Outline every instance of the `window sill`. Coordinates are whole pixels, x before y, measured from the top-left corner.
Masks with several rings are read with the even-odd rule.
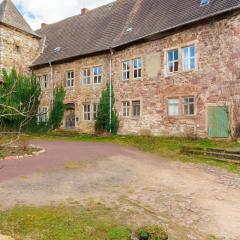
[[[143,79],[144,78],[141,77],[137,78],[133,78],[133,81],[139,81]]]
[[[175,119],[190,119],[195,118],[198,116],[195,114],[193,115],[184,115],[170,116],[168,114],[168,118]]]

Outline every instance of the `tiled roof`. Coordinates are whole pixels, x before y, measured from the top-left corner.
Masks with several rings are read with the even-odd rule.
[[[100,7],[89,12],[85,15],[78,15],[54,24],[49,25],[37,31],[38,34],[46,37],[44,53],[35,61],[34,66],[67,59],[74,57],[97,53],[103,51],[108,51],[112,48],[119,47],[153,35],[159,33],[187,24],[191,23],[235,9],[240,9],[240,0],[209,0],[209,4],[204,6],[200,6],[201,0],[135,0],[117,0],[116,2]],[[53,51],[58,48],[59,51]]]
[[[31,28],[20,13],[12,2],[11,0],[3,0],[3,1],[0,5],[0,23],[2,23],[13,27],[37,37],[39,37]]]

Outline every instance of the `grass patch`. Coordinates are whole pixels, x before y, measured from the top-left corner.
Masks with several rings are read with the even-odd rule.
[[[41,240],[87,240],[131,240],[131,232],[130,227],[120,224],[114,215],[112,210],[105,207],[99,204],[87,208],[71,207],[65,207],[61,206],[57,207],[43,207],[39,208],[29,207],[19,207],[0,213],[0,227],[1,233],[15,238],[18,240],[28,239]]]
[[[232,142],[225,140],[214,140],[202,139],[192,140],[184,138],[170,137],[155,137],[133,136],[108,136],[82,135],[65,136],[63,137],[57,136],[51,135],[44,135],[34,136],[33,139],[52,140],[64,140],[73,141],[96,142],[100,142],[113,143],[131,146],[139,149],[146,152],[157,154],[157,155],[175,160],[179,160],[183,162],[189,162],[198,164],[203,163],[213,166],[223,168],[229,171],[229,172],[240,173],[240,166],[236,164],[232,163],[223,162],[207,159],[201,156],[187,156],[181,153],[181,148],[185,146],[186,147],[192,147],[215,148],[221,148],[240,147],[239,143]]]
[[[36,152],[40,150],[38,149],[32,148],[28,147],[30,148],[13,147],[3,147],[5,148],[0,148],[0,159],[3,159],[8,156],[17,156],[30,155],[34,152]]]
[[[64,168],[68,170],[76,170],[80,168],[81,167],[79,162],[75,161],[68,161],[70,162],[66,162],[64,165]]]

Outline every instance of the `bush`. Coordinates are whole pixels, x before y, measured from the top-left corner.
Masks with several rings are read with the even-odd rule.
[[[58,128],[62,125],[61,124],[64,114],[65,108],[64,101],[65,95],[65,91],[63,87],[62,86],[60,87],[55,89],[54,95],[54,99],[52,109],[50,113],[49,121],[48,122],[49,130],[53,130]]]
[[[137,230],[136,234],[138,238],[144,237],[148,236],[151,240],[168,240],[168,235],[166,231],[161,227],[154,225],[152,226],[146,226],[141,228]]]
[[[112,88],[112,94],[111,98],[112,102],[111,116],[112,114],[111,123],[110,122],[110,87],[108,83],[107,86],[106,90],[103,91],[102,94],[100,101],[97,118],[95,124],[95,128],[96,132],[104,133],[108,133],[117,134],[119,126],[119,122],[117,114],[115,108],[114,109],[115,103],[115,98],[114,93]]]

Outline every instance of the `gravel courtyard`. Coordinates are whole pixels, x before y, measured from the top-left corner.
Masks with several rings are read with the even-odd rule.
[[[37,141],[33,143],[46,149],[45,153],[35,157],[18,160],[0,161],[0,210],[13,207],[18,204],[40,206],[64,203],[69,204],[83,204],[92,199],[110,206],[115,206],[129,213],[129,220],[136,224],[151,223],[157,223],[166,225],[171,235],[180,240],[187,239],[209,239],[209,235],[214,235],[220,239],[233,240],[240,240],[240,176],[229,173],[223,170],[203,165],[185,164],[180,162],[163,159],[159,157],[141,152],[135,149],[113,144],[58,141]]]

